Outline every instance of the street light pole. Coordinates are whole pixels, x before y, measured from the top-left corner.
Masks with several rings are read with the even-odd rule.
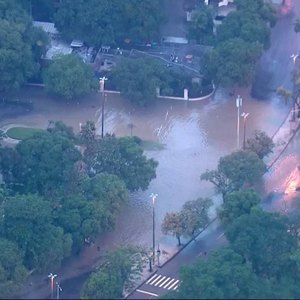
[[[153,193],[149,196],[152,198],[152,210],[153,232],[153,250],[152,248],[153,252],[152,254],[153,258],[153,267],[155,263],[155,202],[156,198],[158,195]]]
[[[57,295],[56,299],[59,300],[59,297],[60,293],[62,290],[61,285],[60,287],[59,283],[56,283],[57,287]]]
[[[57,274],[53,274],[51,272],[48,276],[48,277],[50,280],[51,297],[52,300],[53,298],[53,291],[54,285],[53,287],[54,283],[54,278],[57,277]]]
[[[242,107],[242,99],[239,94],[238,97],[236,99],[237,115],[237,147],[239,150],[239,138],[240,122],[240,107]]]
[[[103,78],[99,78],[100,90],[102,101],[102,105],[101,122],[102,125],[101,130],[101,136],[103,139],[104,135],[104,108],[106,97],[106,93],[105,96],[105,100],[104,97],[104,89],[105,81],[108,79],[105,77],[101,77]]]
[[[241,115],[242,118],[243,116],[244,121],[244,131],[243,146],[244,151],[246,147],[246,120],[250,113],[246,113],[244,111]]]

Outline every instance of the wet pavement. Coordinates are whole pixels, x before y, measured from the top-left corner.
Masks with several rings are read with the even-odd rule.
[[[85,274],[96,267],[99,263],[104,252],[120,245],[131,243],[151,247],[152,241],[152,215],[150,194],[153,192],[158,194],[156,205],[157,227],[157,240],[160,244],[160,248],[170,253],[176,251],[176,239],[162,235],[159,227],[166,212],[179,210],[186,201],[195,199],[199,197],[212,197],[216,208],[220,203],[220,197],[216,195],[213,186],[207,182],[200,181],[200,175],[207,169],[214,169],[217,165],[218,159],[236,149],[236,134],[237,112],[235,105],[235,99],[238,93],[243,97],[243,107],[241,111],[249,112],[251,116],[247,120],[247,136],[250,136],[257,128],[265,131],[272,136],[284,118],[289,108],[279,99],[273,95],[269,100],[260,101],[253,99],[249,96],[249,90],[236,90],[234,96],[230,96],[228,91],[219,89],[212,99],[194,103],[164,100],[157,101],[153,106],[146,108],[137,108],[115,95],[109,95],[106,103],[105,120],[105,132],[114,132],[117,136],[130,135],[129,123],[133,124],[133,134],[147,140],[157,141],[165,145],[163,150],[146,152],[147,156],[152,157],[158,161],[157,178],[152,181],[147,191],[132,194],[130,204],[123,209],[114,231],[99,238],[95,243],[101,245],[101,253],[96,252],[96,247],[86,247],[79,256],[68,259],[58,272],[63,290],[65,282],[67,287],[61,294],[62,298],[77,298]],[[83,123],[87,120],[97,120],[99,115],[99,95],[82,100],[78,103],[68,104],[31,92],[31,96],[36,108],[30,115],[0,121],[1,125],[8,123],[47,126],[49,120],[61,120],[74,127],[76,132],[79,127],[79,122]],[[278,189],[280,193],[284,182],[292,171],[300,157],[292,153],[300,149],[291,144],[287,151],[288,155],[283,157],[266,177],[266,183],[264,190],[265,194]],[[48,295],[49,289],[46,282],[41,286],[40,277],[33,277],[33,287],[27,287],[28,292],[22,297],[31,298],[42,298]],[[283,47],[277,52],[275,43],[273,50],[269,52],[270,59],[289,56],[290,49]],[[290,64],[281,64],[280,70],[274,78],[282,76],[283,80],[288,80]],[[285,36],[284,28],[289,25],[291,30],[291,21],[284,18],[276,25],[281,36]],[[243,129],[241,125],[240,134],[242,144]],[[72,289],[72,285],[77,288]],[[280,40],[279,36],[275,37]]]

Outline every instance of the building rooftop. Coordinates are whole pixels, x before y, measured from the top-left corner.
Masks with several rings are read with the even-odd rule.
[[[58,30],[56,28],[54,23],[48,22],[33,21],[33,25],[36,27],[40,27],[41,28],[47,33],[55,35],[59,34]]]
[[[63,55],[71,54],[72,53],[72,49],[69,44],[66,43],[62,41],[55,40],[51,40],[51,46],[48,50],[43,58],[46,59],[51,60],[55,58],[56,56]]]

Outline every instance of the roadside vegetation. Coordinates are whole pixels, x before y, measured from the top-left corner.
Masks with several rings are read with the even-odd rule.
[[[29,274],[34,271],[38,273],[57,269],[65,258],[80,251],[85,243],[91,243],[100,235],[114,228],[119,211],[128,201],[128,192],[146,188],[156,175],[157,162],[152,159],[146,158],[140,145],[140,140],[133,137],[118,138],[114,136],[107,135],[101,140],[95,134],[95,125],[91,122],[87,122],[78,136],[74,134],[72,129],[61,122],[50,122],[47,130],[41,130],[19,142],[15,148],[0,148],[0,170],[3,177],[3,182],[0,192],[0,208],[2,217],[0,224],[0,250],[2,257],[0,255],[0,265],[3,275],[0,280],[0,286],[10,286],[5,291],[4,299],[15,296],[21,285]],[[7,248],[11,250],[14,260],[14,264],[7,264]]]
[[[229,87],[240,86],[248,86],[252,83],[257,61],[265,50],[269,48],[270,44],[270,35],[271,31],[270,27],[274,26],[276,21],[276,14],[270,4],[262,0],[235,0],[237,10],[228,14],[222,23],[216,30],[216,41],[213,49],[206,54],[202,62],[202,72],[204,77],[212,80],[217,84]]]
[[[223,204],[218,210],[218,216],[225,231],[225,236],[230,244],[211,253],[206,261],[200,258],[191,266],[186,266],[181,269],[180,274],[181,284],[176,292],[171,292],[162,298],[167,299],[262,299],[299,298],[300,290],[298,285],[299,275],[299,214],[293,214],[290,219],[285,215],[263,211],[259,205],[261,200],[254,190],[254,184],[261,180],[266,168],[262,159],[271,152],[274,146],[270,138],[264,132],[256,132],[254,137],[247,141],[248,150],[236,152],[221,158],[216,171],[208,171],[201,175],[201,180],[208,180],[216,186],[217,191],[223,193]],[[182,219],[173,223],[173,231],[182,226],[186,228]],[[164,222],[168,222],[169,214],[167,214]]]

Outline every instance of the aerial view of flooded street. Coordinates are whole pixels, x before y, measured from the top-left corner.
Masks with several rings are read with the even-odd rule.
[[[272,271],[274,249],[268,262],[257,259],[256,239],[262,243],[259,234],[266,229],[267,233],[262,239],[280,244],[279,234],[293,236],[290,247],[281,251],[296,251],[293,243],[299,242],[299,224],[290,224],[286,217],[294,209],[300,186],[300,89],[299,84],[300,0],[273,1],[249,0],[224,1],[164,0],[163,5],[157,0],[141,2],[130,0],[106,2],[105,11],[98,2],[94,11],[84,2],[74,5],[74,15],[68,13],[73,7],[70,1],[43,1],[40,7],[30,1],[25,2],[3,0],[8,20],[12,9],[27,15],[25,24],[34,24],[37,37],[44,30],[48,35],[30,46],[38,60],[44,60],[37,78],[26,76],[39,82],[17,82],[17,75],[0,78],[0,123],[1,135],[0,160],[1,185],[0,210],[3,219],[0,223],[0,249],[9,248],[0,258],[0,271],[6,270],[4,282],[0,277],[0,298],[15,297],[12,285],[2,297],[1,289],[9,280],[20,287],[17,293],[20,299],[99,299],[120,299],[155,299],[170,291],[187,299],[220,295],[219,299],[254,298],[263,293],[264,287],[255,294],[251,289],[261,281],[268,287],[265,298],[272,298],[276,276],[292,286],[298,277],[290,280]],[[233,227],[256,230],[254,242],[241,242],[256,257],[253,262],[229,233]],[[232,286],[244,286],[245,281],[233,277],[233,284],[223,287],[218,282],[220,269],[220,282],[231,282],[231,275],[240,270],[254,278],[249,291],[231,294]],[[237,165],[220,170],[220,159],[237,153],[242,157]],[[128,287],[139,259],[135,249],[144,259],[140,278]],[[4,262],[10,257],[21,265],[19,274],[15,274],[17,267],[8,275]],[[206,294],[202,285],[206,281],[206,273],[215,280],[210,289],[216,293]],[[251,155],[261,173],[255,180],[248,162]],[[114,30],[108,26],[107,15],[114,21],[126,16]],[[295,252],[289,253],[287,266],[297,265]],[[210,170],[217,170],[209,180],[201,180],[201,175]],[[180,268],[189,264],[199,267],[194,274],[188,267],[181,275]],[[33,218],[44,212],[45,227]],[[188,211],[186,203],[194,205],[201,203],[202,207]],[[111,266],[111,253],[116,253],[115,265]],[[44,43],[48,45],[41,54],[37,49]],[[211,199],[212,206],[204,207],[205,199]],[[284,269],[287,274],[299,274],[294,270]],[[63,53],[53,54],[57,50],[59,42]],[[265,134],[264,139],[257,139],[258,132]],[[7,199],[20,204],[15,208]],[[75,135],[66,127],[57,120],[71,127]],[[235,171],[241,176],[234,182]],[[93,35],[91,30],[103,26]],[[266,272],[259,269],[266,263]],[[166,16],[160,15],[160,10],[165,10]],[[228,249],[216,250],[228,244]],[[129,173],[123,174],[120,165]],[[73,27],[78,26],[75,37]],[[126,28],[132,22],[134,28]],[[207,19],[207,24],[198,24]],[[138,181],[147,178],[143,184]],[[45,261],[51,261],[50,268]]]

